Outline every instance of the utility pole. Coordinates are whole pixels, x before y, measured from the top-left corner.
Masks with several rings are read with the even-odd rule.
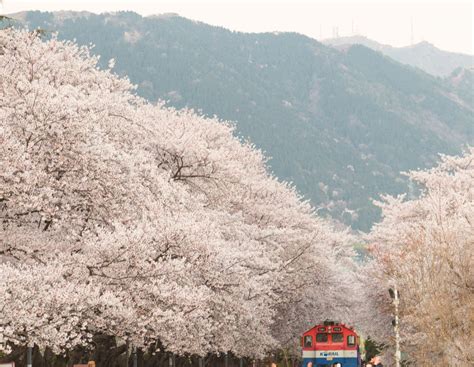
[[[395,335],[395,367],[400,367],[401,353],[400,348],[400,344],[399,321],[399,293],[397,288],[395,285],[394,289],[389,288],[389,293],[393,303],[394,307],[395,314],[395,318],[392,323],[394,329]]]
[[[32,356],[33,346],[32,344],[28,344],[27,347],[27,367],[32,367]]]
[[[138,367],[138,362],[137,349],[134,345],[133,350],[133,367]]]

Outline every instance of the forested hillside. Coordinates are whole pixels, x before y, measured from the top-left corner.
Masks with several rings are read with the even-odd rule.
[[[324,40],[323,43],[339,48],[344,48],[353,45],[362,45],[382,53],[401,63],[416,67],[435,76],[446,77],[459,67],[468,69],[474,67],[474,56],[470,55],[446,51],[439,49],[429,42],[423,41],[410,46],[400,47],[395,47],[388,45],[381,44],[363,36],[353,36],[349,37],[341,37]]]
[[[458,154],[466,144],[474,144],[472,78],[462,78],[463,84],[437,78],[395,61],[363,46],[354,46],[340,51],[299,34],[287,33],[245,34],[207,25],[174,15],[143,17],[131,12],[97,15],[86,13],[51,13],[29,12],[14,16],[23,24],[49,32],[58,31],[60,39],[76,39],[79,44],[95,44],[95,52],[100,55],[102,67],[112,58],[116,59],[115,72],[127,76],[138,86],[137,93],[152,101],[167,100],[169,105],[179,107],[188,106],[236,123],[238,135],[247,137],[270,157],[270,167],[279,178],[293,182],[300,193],[310,200],[321,214],[328,213],[358,229],[367,230],[379,216],[379,210],[371,202],[381,193],[415,192],[399,172],[433,165],[439,153]]]

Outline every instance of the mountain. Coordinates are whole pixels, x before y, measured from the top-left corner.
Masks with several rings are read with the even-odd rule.
[[[450,84],[457,90],[457,95],[462,98],[468,105],[472,105],[474,100],[474,69],[467,69],[459,67],[460,68],[455,69],[447,79]]]
[[[19,15],[20,23],[49,32],[58,31],[61,39],[74,39],[80,44],[95,44],[93,52],[101,55],[101,63],[105,68],[112,57],[116,60],[115,73],[128,76],[138,86],[137,93],[152,101],[163,99],[170,105],[179,108],[187,106],[224,119],[235,121],[238,135],[247,138],[271,157],[269,164],[276,176],[295,184],[300,193],[310,200],[322,215],[328,214],[358,229],[367,230],[379,216],[379,212],[370,201],[381,193],[395,194],[408,190],[407,181],[399,172],[433,165],[439,153],[458,154],[466,144],[474,144],[473,114],[474,104],[468,93],[472,81],[467,80],[467,88],[462,88],[452,80],[435,78],[419,70],[399,63],[366,47],[358,46],[338,50],[296,33],[273,33],[251,34],[236,32],[186,19],[173,14],[146,17],[130,12],[108,14],[27,12]]]
[[[351,37],[342,37],[325,40],[324,43],[338,48],[345,48],[351,45],[362,45],[382,53],[401,63],[413,66],[433,75],[441,77],[447,77],[456,69],[460,67],[469,69],[474,67],[474,56],[465,54],[444,51],[425,41],[410,46],[402,47],[394,47],[382,44],[362,36],[353,36]]]

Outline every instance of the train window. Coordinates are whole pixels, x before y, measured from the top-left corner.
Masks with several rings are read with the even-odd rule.
[[[328,334],[326,333],[318,333],[316,336],[316,341],[319,342],[327,342],[328,340]]]
[[[355,336],[353,335],[349,335],[347,338],[347,344],[350,346],[354,346],[355,344]]]
[[[335,333],[333,334],[332,335],[332,342],[335,343],[342,343],[344,339],[342,333]]]
[[[304,347],[312,347],[312,336],[308,335],[307,334],[304,338]]]

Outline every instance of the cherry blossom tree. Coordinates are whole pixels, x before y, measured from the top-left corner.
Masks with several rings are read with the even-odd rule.
[[[353,298],[340,296],[341,279],[350,279],[352,255],[349,236],[316,217],[310,205],[299,197],[293,188],[268,174],[264,156],[251,143],[235,139],[233,125],[214,118],[205,118],[189,110],[175,110],[160,103],[153,105],[134,95],[134,88],[127,79],[117,77],[111,69],[98,70],[98,57],[90,56],[90,49],[54,38],[44,42],[33,32],[10,30],[0,31],[0,254],[1,321],[0,334],[8,345],[34,343],[61,353],[77,346],[88,345],[95,333],[116,336],[138,347],[146,347],[158,341],[172,352],[198,354],[232,352],[237,355],[256,356],[289,342],[311,315],[345,316]],[[345,281],[342,289],[351,289],[350,281]],[[347,304],[335,308],[342,297]]]
[[[442,156],[439,165],[429,170],[411,172],[407,175],[421,188],[420,198],[407,200],[404,195],[396,198],[388,196],[379,204],[383,211],[383,221],[375,226],[370,237],[378,268],[373,274],[384,288],[395,287],[401,292],[401,328],[403,345],[409,357],[422,365],[448,365],[469,366],[474,362],[472,345],[474,321],[474,230],[474,149],[470,148],[460,157]],[[382,297],[380,304],[386,311],[389,307],[386,297]]]

